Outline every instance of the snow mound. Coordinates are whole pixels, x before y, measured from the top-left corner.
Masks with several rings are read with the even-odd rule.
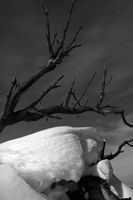
[[[97,161],[100,155],[103,145],[103,139],[95,129],[91,127],[71,127],[63,126],[61,127],[56,127],[48,129],[20,138],[16,139],[0,144],[0,163],[4,163],[8,164],[14,168],[34,189],[41,192],[48,188],[53,182],[58,181],[63,179],[68,180],[72,180],[78,182],[86,170],[86,166],[92,163]]]
[[[0,165],[0,200],[35,200],[50,200],[47,196],[43,196],[43,197],[29,186],[22,178],[18,176],[16,171],[11,168],[10,166],[6,165]]]
[[[86,175],[90,175],[99,177],[105,180],[109,183],[113,175],[113,169],[111,164],[109,160],[105,159],[106,160],[102,160],[98,162],[98,163],[91,167],[87,167],[85,171],[84,176]]]

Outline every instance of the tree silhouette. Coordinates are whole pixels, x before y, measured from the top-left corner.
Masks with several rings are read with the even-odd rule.
[[[71,22],[72,15],[76,0],[74,0],[72,3],[67,20],[63,29],[61,39],[57,38],[58,34],[56,32],[52,38],[48,10],[46,9],[44,1],[42,1],[42,8],[43,14],[45,18],[46,32],[46,37],[48,48],[48,53],[49,55],[48,62],[39,68],[39,70],[21,83],[18,82],[17,78],[14,78],[12,82],[8,92],[6,96],[6,101],[0,116],[0,132],[7,126],[12,125],[21,121],[36,121],[42,118],[55,118],[60,119],[62,114],[67,114],[74,115],[80,114],[86,112],[92,112],[97,113],[104,116],[112,114],[115,115],[120,115],[120,116],[125,124],[130,127],[133,127],[133,125],[128,122],[125,117],[125,111],[117,106],[113,106],[108,104],[104,104],[104,100],[106,96],[106,87],[110,84],[112,80],[112,76],[108,79],[108,68],[105,64],[103,75],[103,81],[102,79],[100,94],[98,94],[99,98],[94,106],[88,104],[87,98],[84,104],[82,102],[83,98],[85,101],[85,96],[88,89],[91,84],[94,80],[96,73],[94,73],[88,82],[86,87],[84,88],[82,93],[77,97],[76,92],[75,84],[76,80],[74,79],[65,97],[60,98],[60,104],[54,104],[49,107],[44,107],[40,109],[38,106],[42,99],[43,99],[53,90],[57,88],[61,87],[60,83],[63,78],[65,74],[57,78],[57,80],[50,85],[44,90],[40,96],[36,97],[36,100],[32,102],[24,108],[18,110],[16,108],[18,104],[21,100],[21,98],[24,94],[26,92],[43,77],[47,74],[54,71],[58,69],[58,65],[61,65],[65,57],[69,56],[71,52],[75,49],[80,47],[82,45],[77,42],[78,36],[82,28],[81,25],[77,30],[69,42],[66,42],[67,33],[68,33],[69,26]],[[57,113],[60,116],[56,116]]]
[[[106,96],[106,92],[107,86],[112,82],[112,76],[108,77],[108,67],[109,66],[105,65],[103,73],[103,77],[101,85],[100,93],[98,95],[98,101],[93,105],[89,105],[89,104],[86,98],[86,94],[88,89],[94,80],[96,73],[94,73],[79,96],[76,95],[75,78],[72,82],[68,91],[65,96],[60,99],[60,104],[54,104],[48,107],[44,106],[42,109],[38,106],[42,99],[43,99],[53,90],[57,88],[61,87],[61,81],[65,75],[65,73],[59,77],[40,94],[40,96],[37,96],[35,101],[32,102],[28,105],[23,108],[18,110],[17,107],[18,103],[20,102],[23,95],[35,84],[42,78],[46,76],[48,73],[52,73],[53,71],[58,70],[58,65],[61,65],[66,57],[70,56],[70,53],[81,46],[78,42],[78,36],[83,28],[80,26],[68,43],[66,39],[71,21],[73,11],[75,6],[76,0],[73,0],[66,22],[62,31],[61,38],[58,38],[58,32],[53,35],[51,33],[51,29],[48,10],[46,8],[45,3],[46,2],[42,1],[42,11],[45,19],[46,33],[46,37],[48,49],[48,56],[49,54],[48,62],[39,68],[39,70],[21,83],[15,77],[11,83],[9,90],[7,94],[5,103],[1,112],[0,119],[0,133],[7,126],[15,124],[21,121],[27,121],[25,122],[36,121],[43,118],[50,118],[61,119],[61,114],[71,115],[75,115],[80,114],[86,112],[93,112],[104,116],[109,115],[119,115],[125,124],[130,127],[133,127],[133,124],[130,124],[126,119],[125,115],[125,111],[117,106],[112,105],[103,103]],[[117,151],[106,156],[104,152],[105,147],[105,143],[103,148],[103,152],[99,160],[108,159],[113,159],[121,153],[123,152],[122,148],[126,145],[133,147],[132,143],[133,139],[125,141],[119,146]],[[109,199],[117,199],[113,197]],[[104,184],[101,181],[100,184]]]

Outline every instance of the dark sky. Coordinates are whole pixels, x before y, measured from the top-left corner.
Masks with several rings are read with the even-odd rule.
[[[93,105],[97,100],[104,65],[107,63],[109,67],[109,73],[113,75],[113,80],[111,84],[108,88],[107,101],[113,105],[119,106],[126,110],[126,115],[129,120],[133,122],[133,108],[132,104],[133,98],[133,26],[133,11],[132,13],[133,4],[132,0],[124,1],[126,0],[82,0],[78,0],[73,15],[72,23],[69,30],[68,36],[68,40],[71,38],[78,26],[82,25],[83,29],[78,39],[82,43],[82,47],[71,54],[56,70],[45,77],[22,98],[18,108],[27,105],[41,93],[41,91],[60,75],[64,73],[65,77],[62,82],[63,88],[51,94],[43,104],[48,105],[58,102],[63,97],[66,90],[74,77],[77,77],[77,92],[79,95],[94,71],[98,73],[95,80],[87,94],[90,105]],[[44,19],[41,11],[40,0],[1,0],[0,13],[0,102],[1,110],[11,81],[14,76],[21,82],[32,74],[38,68],[48,61],[47,50],[47,46],[45,38],[45,28]],[[68,116],[64,116],[62,121],[50,120],[47,123],[44,119],[34,123],[20,123],[6,128],[1,135],[1,141],[5,141],[9,139],[22,136],[48,127],[64,125],[81,126],[94,126],[100,128],[104,137],[107,138],[108,146],[108,150],[115,150],[117,146],[124,140],[132,137],[133,131],[124,125],[118,116],[103,117],[92,113],[87,113],[78,117]],[[59,35],[66,19],[71,2],[71,0],[47,0],[47,8],[49,9],[52,29],[53,33],[59,31]],[[133,150],[128,148],[123,154],[113,161],[114,170],[119,177],[129,183],[133,186],[133,177],[132,173],[133,157]]]

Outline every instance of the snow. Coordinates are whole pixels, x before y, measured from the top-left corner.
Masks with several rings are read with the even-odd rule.
[[[97,130],[91,127],[71,127],[63,126],[44,130],[24,137],[13,140],[0,144],[0,200],[31,200],[69,200],[68,196],[64,193],[66,192],[63,187],[53,190],[49,189],[52,183],[63,179],[68,180],[72,180],[78,182],[82,176],[89,175],[98,176],[105,180],[109,183],[111,191],[121,198],[126,198],[130,197],[133,198],[133,190],[125,184],[120,181],[114,174],[111,164],[109,160],[102,160],[92,167],[89,167],[91,164],[97,162],[102,150],[103,146],[103,139]],[[43,196],[39,193],[43,191],[45,194]]]
[[[14,168],[35,190],[40,192],[46,190],[54,181],[58,181],[62,179],[68,180],[79,181],[85,170],[87,165],[97,161],[102,149],[103,143],[103,139],[95,129],[91,127],[69,127],[64,126],[60,127],[56,127],[38,132],[24,137],[13,140],[0,144],[0,162],[8,164]]]
[[[16,171],[11,168],[10,166],[6,165],[0,165],[0,200],[35,200],[50,200],[45,196],[42,197],[42,196],[31,188],[22,178],[18,176]]]
[[[63,192],[59,191],[54,191],[50,192],[47,196],[43,194],[38,193],[30,187],[30,185],[25,182],[17,173],[13,168],[8,165],[4,164],[6,165],[0,165],[0,200],[38,200],[69,200],[68,196]]]
[[[111,164],[109,160],[105,159],[106,160],[102,160],[97,163],[97,164],[92,167],[87,167],[85,171],[84,176],[87,175],[97,176],[105,180],[109,183],[113,175],[113,169]]]

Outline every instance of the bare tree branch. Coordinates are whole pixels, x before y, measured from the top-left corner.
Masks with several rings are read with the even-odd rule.
[[[47,88],[45,92],[34,102],[30,105],[22,110],[17,111],[12,113],[8,119],[8,125],[19,122],[20,121],[35,121],[40,119],[44,117],[47,118],[54,114],[68,114],[75,115],[90,111],[93,112],[103,115],[114,114],[118,114],[122,116],[122,118],[126,124],[131,127],[132,125],[127,122],[125,118],[124,112],[119,109],[118,107],[107,105],[103,106],[103,105],[97,108],[97,106],[88,106],[87,104],[83,105],[81,104],[81,100],[85,94],[88,87],[92,81],[94,77],[94,74],[92,78],[89,82],[89,83],[80,97],[81,98],[77,98],[75,94],[74,88],[75,80],[73,81],[71,86],[69,90],[66,95],[65,99],[61,104],[48,107],[49,108],[46,108],[38,109],[34,106],[37,105],[46,94],[57,87],[58,87],[57,83],[64,77],[62,75],[57,81]],[[73,97],[75,101],[75,103],[71,105],[70,102],[70,98]],[[78,107],[73,106],[75,105],[78,105]]]
[[[56,33],[55,32],[54,37],[52,44],[52,48],[54,45],[58,34]]]
[[[14,112],[11,118],[10,119],[10,125],[20,121],[28,121],[26,122],[32,121],[36,121],[42,118],[47,118],[51,115],[57,114],[74,115],[80,114],[85,112],[90,111],[98,113],[100,112],[95,109],[95,108],[89,106],[78,108],[78,109],[73,106],[63,106],[62,103],[57,105],[48,107],[42,109],[38,109],[34,108],[33,111],[29,111],[25,112],[25,109]]]
[[[115,153],[111,153],[106,155],[105,154],[106,140],[103,141],[103,147],[101,152],[100,152],[98,160],[95,162],[90,164],[89,167],[91,167],[95,165],[102,160],[109,159],[107,160],[111,160],[115,158],[120,154],[124,152],[123,147],[127,145],[131,147],[133,147],[132,141],[133,143],[133,138],[129,140],[126,140],[119,145],[117,151]]]
[[[15,77],[12,82],[11,85],[11,86],[7,95],[6,104],[5,102],[4,111],[5,116],[9,114],[7,113],[10,113],[10,102],[13,92],[13,90],[17,88],[17,86],[18,86],[16,77]]]
[[[1,118],[1,123],[2,121],[4,125],[10,125],[16,123],[20,121],[35,121],[45,117],[46,118],[50,118],[55,114],[68,114],[75,115],[90,111],[93,112],[103,115],[114,114],[119,114],[122,118],[125,124],[131,127],[133,126],[133,125],[127,122],[125,118],[124,111],[120,110],[118,107],[107,105],[100,105],[100,108],[96,106],[88,106],[87,104],[83,105],[82,106],[81,101],[85,94],[89,86],[93,80],[95,75],[96,74],[94,74],[91,79],[87,85],[87,86],[80,97],[81,98],[77,98],[75,94],[74,88],[75,80],[73,81],[71,86],[68,92],[67,93],[64,101],[61,102],[64,102],[58,105],[54,105],[47,108],[37,109],[35,106],[40,102],[42,98],[44,98],[46,94],[48,94],[51,90],[56,88],[58,87],[57,83],[64,77],[62,76],[54,83],[45,90],[42,94],[36,101],[32,103],[27,107],[22,110],[21,110],[14,112],[8,116],[8,120],[7,122],[5,118]],[[73,97],[75,101],[76,102],[71,105],[70,102],[70,98]],[[22,89],[21,88],[20,85],[18,90]],[[78,105],[78,107],[76,106],[74,105]],[[61,117],[56,117],[59,118]]]
[[[46,27],[47,33],[46,31],[46,36],[48,47],[49,55],[49,59],[53,58],[54,54],[52,47],[51,40],[51,33],[50,26],[49,17],[49,13],[45,6],[45,4],[44,0],[42,0],[42,7],[43,13],[45,17],[46,21]]]
[[[75,34],[75,35],[70,43],[67,47],[67,49],[69,49],[74,45],[76,41],[80,31],[81,31],[82,27],[80,26]]]
[[[69,25],[71,21],[72,14],[74,7],[74,6],[76,2],[76,0],[73,0],[69,14],[68,19],[67,19],[65,27],[62,34],[62,38],[60,43],[55,53],[55,56],[57,56],[62,49],[63,49],[65,40],[66,38],[67,33]]]
[[[66,46],[65,43],[68,30],[71,20],[72,14],[76,0],[73,0],[69,13],[69,15],[64,28],[62,34],[61,40],[59,42],[57,39],[57,33],[55,33],[53,39],[51,39],[51,31],[49,17],[49,13],[45,6],[44,0],[42,0],[42,8],[44,16],[46,19],[46,37],[48,46],[49,56],[49,60],[47,64],[43,66],[34,74],[26,80],[19,85],[16,79],[13,80],[11,86],[7,95],[7,98],[2,112],[0,118],[0,132],[7,126],[22,121],[34,121],[38,120],[42,118],[53,118],[60,119],[61,117],[55,115],[66,114],[75,115],[80,114],[86,112],[94,112],[105,116],[111,114],[120,115],[120,116],[125,124],[130,127],[133,127],[133,124],[130,124],[126,119],[124,111],[115,106],[109,105],[104,105],[104,100],[106,96],[106,87],[110,84],[112,80],[112,75],[108,81],[107,74],[107,64],[104,69],[103,78],[100,91],[99,99],[97,103],[93,106],[88,105],[88,99],[83,105],[82,100],[84,99],[88,89],[93,81],[96,74],[95,72],[92,77],[83,91],[79,97],[76,94],[76,89],[74,88],[75,84],[75,78],[72,84],[66,95],[64,100],[62,100],[60,104],[54,105],[47,107],[37,108],[37,106],[46,95],[53,90],[59,87],[58,83],[63,77],[62,75],[56,82],[51,85],[34,101],[29,105],[24,108],[25,109],[15,110],[20,100],[22,95],[26,92],[40,79],[45,75],[50,72],[56,69],[57,65],[61,63],[66,56],[68,56],[71,51],[76,48],[82,46],[76,43],[81,27],[79,27],[73,37]],[[55,44],[56,40],[57,42],[57,47]]]
[[[81,101],[84,97],[87,91],[94,79],[96,75],[96,73],[94,73],[92,77],[83,91],[83,93],[81,95],[77,103],[73,106],[77,106],[75,105],[80,104],[78,102],[82,102]]]
[[[72,94],[72,95],[74,99],[76,102],[77,103],[73,106],[76,107],[77,104],[80,108],[81,106],[80,99],[78,99],[74,91]],[[74,103],[73,102],[73,104],[74,104]]]
[[[116,152],[115,153],[111,153],[108,155],[104,155],[104,159],[109,159],[109,160],[113,159],[119,155],[120,154],[124,152],[123,148],[126,144],[127,145],[131,147],[133,147],[133,144],[131,144],[133,141],[133,139],[129,139],[131,140],[127,140],[123,142],[121,143],[123,144],[120,144]]]
[[[103,81],[102,82],[100,94],[99,99],[96,106],[98,107],[96,108],[100,109],[101,106],[106,95],[105,90],[107,85],[111,82],[112,78],[112,76],[108,82],[107,77],[107,65],[105,65],[103,76]]]
[[[39,98],[33,102],[28,106],[24,109],[25,111],[26,112],[34,108],[35,108],[36,105],[41,102],[41,100],[52,90],[60,87],[62,86],[58,85],[59,82],[62,78],[63,80],[64,75],[60,76],[52,85],[49,85],[47,89],[43,91]]]
[[[10,112],[13,112],[20,99],[20,98],[23,94],[25,92],[34,84],[43,76],[47,73],[55,69],[56,65],[56,63],[49,63],[47,64],[49,65],[45,66],[36,73],[33,75],[28,79],[19,85],[18,89],[17,87],[15,91],[12,91],[12,97],[10,99],[9,104],[8,104],[10,108]],[[6,106],[5,109],[6,111]]]
[[[125,115],[125,111],[120,109],[118,108],[120,107],[118,107],[107,105],[108,106],[104,106],[100,108],[102,110],[100,111],[104,113],[104,115],[110,115],[111,114],[116,115],[120,115],[121,119],[123,120],[124,124],[130,127],[131,129],[133,126],[133,124],[129,123],[126,119]]]
[[[124,123],[131,128],[133,127],[133,124],[129,123],[126,119],[125,116],[125,112],[126,111],[122,110],[120,111],[120,115]],[[118,114],[119,114],[119,113],[118,112]]]
[[[15,121],[21,121],[21,118],[19,117],[18,120],[15,120],[16,113],[15,110],[22,95],[30,88],[41,78],[46,74],[54,70],[55,70],[56,66],[62,62],[64,58],[65,57],[74,49],[80,46],[74,43],[76,40],[81,28],[77,31],[74,37],[70,43],[71,44],[70,48],[66,47],[65,49],[64,44],[66,38],[69,25],[70,25],[71,19],[72,14],[76,0],[73,1],[65,27],[62,34],[62,38],[57,47],[54,51],[53,46],[56,40],[57,34],[56,32],[53,39],[53,41],[51,41],[51,31],[49,17],[49,13],[45,6],[45,4],[44,0],[42,0],[42,8],[46,21],[46,37],[48,46],[49,56],[49,60],[47,64],[43,66],[34,74],[25,81],[20,84],[18,88],[17,84],[17,80],[16,79],[14,80],[8,93],[6,102],[0,117],[0,132],[7,125],[8,125],[12,124],[17,122]],[[36,102],[31,103],[31,107],[32,106],[38,102],[45,96],[45,91],[38,99]],[[24,111],[24,109],[23,112],[21,110],[18,115],[21,116],[23,121]],[[28,119],[29,121],[29,115],[31,116],[32,113],[27,113]],[[32,118],[35,119],[35,117]]]
[[[75,78],[72,82],[71,86],[66,95],[65,99],[63,100],[63,104],[66,108],[67,107],[73,92],[73,88],[76,80]]]

